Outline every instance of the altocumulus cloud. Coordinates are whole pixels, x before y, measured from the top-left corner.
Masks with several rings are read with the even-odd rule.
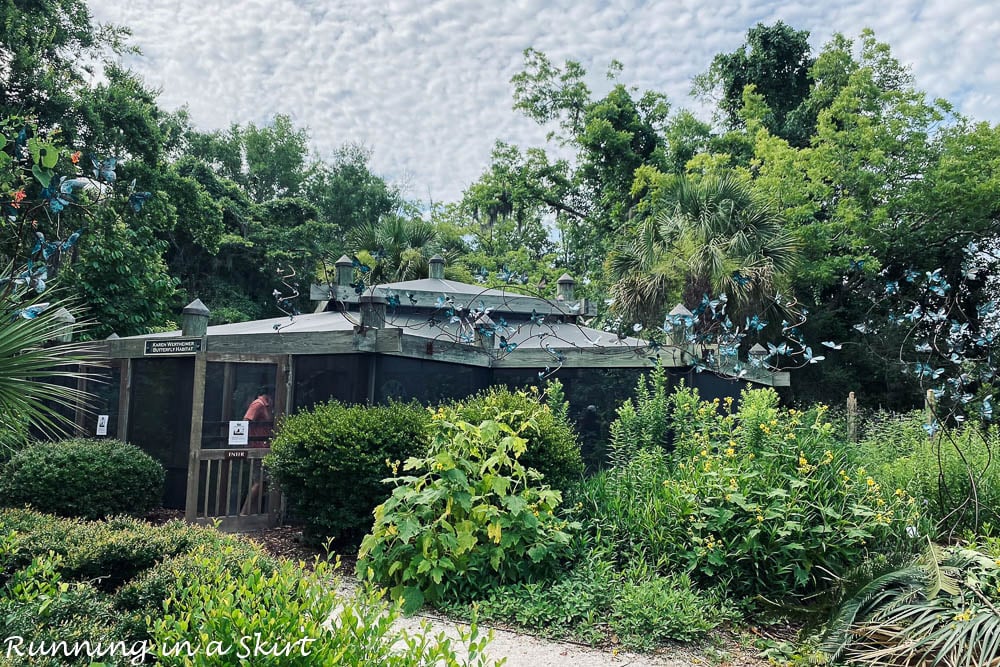
[[[869,26],[902,63],[911,64],[919,88],[954,102],[963,114],[995,123],[1000,117],[1000,58],[994,46],[1000,41],[1000,21],[988,0],[863,0],[791,1],[513,0],[509,2],[467,0],[87,0],[96,20],[129,25],[143,54],[126,62],[161,92],[160,102],[169,110],[187,104],[195,125],[207,130],[245,122],[265,123],[277,113],[288,113],[298,125],[308,127],[317,154],[325,157],[345,142],[361,142],[374,150],[374,170],[407,187],[409,196],[439,201],[454,199],[486,167],[493,142],[498,138],[524,145],[542,145],[546,131],[512,111],[510,77],[520,69],[522,49],[532,45],[556,61],[579,60],[590,73],[595,90],[607,89],[602,76],[612,58],[623,62],[625,83],[666,92],[675,106],[699,107],[688,96],[692,76],[705,70],[714,54],[739,47],[748,28],[780,19],[798,29],[807,29],[817,50],[836,31],[853,38]]]

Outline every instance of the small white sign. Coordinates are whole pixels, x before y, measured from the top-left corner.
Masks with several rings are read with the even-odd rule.
[[[108,432],[109,415],[98,415],[96,430],[96,436],[106,436]]]
[[[229,428],[228,445],[232,446],[237,445],[249,445],[249,421],[243,420],[229,421]]]

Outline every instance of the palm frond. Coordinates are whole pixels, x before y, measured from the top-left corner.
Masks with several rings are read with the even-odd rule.
[[[0,422],[5,426],[26,421],[48,438],[67,435],[73,428],[72,420],[61,414],[60,408],[72,413],[78,405],[86,406],[92,397],[89,393],[77,389],[75,381],[89,376],[80,369],[81,365],[101,365],[93,347],[84,343],[56,344],[57,340],[65,334],[79,333],[86,325],[79,323],[69,323],[57,318],[55,309],[50,307],[35,318],[26,319],[8,311],[0,314]],[[59,381],[73,381],[71,386],[66,386]]]
[[[857,622],[868,617],[881,607],[889,604],[895,599],[923,588],[927,579],[927,573],[918,564],[898,569],[893,569],[874,578],[851,595],[846,601],[842,603],[835,616],[830,622],[819,649],[829,655],[832,661],[838,660],[855,637],[853,628]]]

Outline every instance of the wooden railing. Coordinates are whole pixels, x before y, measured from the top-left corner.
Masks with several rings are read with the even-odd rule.
[[[263,468],[263,459],[271,450],[266,448],[241,447],[225,449],[207,449],[198,451],[198,498],[194,520],[200,523],[221,522],[223,528],[237,530],[249,529],[255,526],[271,524],[280,508],[280,495]]]

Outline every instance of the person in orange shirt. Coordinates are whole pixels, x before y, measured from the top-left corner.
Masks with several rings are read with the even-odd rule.
[[[255,399],[249,405],[243,418],[250,422],[249,433],[249,447],[268,448],[270,444],[270,439],[273,423],[273,397],[269,388],[263,388]]]
[[[249,421],[249,446],[255,448],[269,448],[273,425],[273,390],[268,387],[263,387],[258,391],[258,395],[249,405],[243,419]],[[259,504],[259,499],[263,491],[264,483],[268,481],[261,468],[251,481],[251,486],[242,509],[242,514],[251,514]]]

